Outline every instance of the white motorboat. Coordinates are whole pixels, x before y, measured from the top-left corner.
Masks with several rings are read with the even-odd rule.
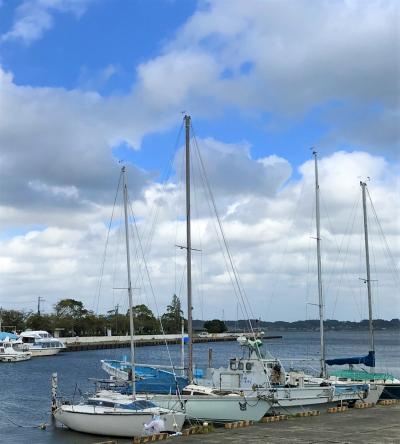
[[[53,414],[56,420],[75,431],[99,435],[105,435],[123,437],[134,437],[158,434],[162,432],[179,432],[182,428],[186,414],[159,407],[150,401],[143,399],[132,399],[132,397],[111,392],[99,392],[96,396],[88,399],[85,403],[76,405],[60,405]]]
[[[29,349],[32,354],[32,357],[49,356],[57,354],[66,348],[64,344],[58,339],[54,337],[46,331],[32,331],[28,330],[21,333],[20,337],[24,343],[28,345]]]
[[[9,335],[8,337],[6,333],[2,333],[0,337],[0,362],[15,362],[29,360],[32,356],[28,348],[21,341],[17,340],[11,340]]]
[[[201,383],[219,390],[226,390],[241,391],[247,396],[257,394],[271,403],[271,411],[285,413],[295,413],[307,409],[315,409],[322,406],[327,407],[344,401],[351,402],[364,398],[368,392],[368,384],[362,384],[337,387],[322,379],[317,382],[310,382],[305,375],[298,372],[286,372],[280,360],[272,357],[266,358],[261,353],[260,348],[262,344],[260,340],[252,341],[245,337],[239,337],[238,341],[242,347],[248,350],[248,356],[240,358],[236,357],[231,359],[228,368],[222,367],[217,369],[213,368],[208,368],[205,378]]]

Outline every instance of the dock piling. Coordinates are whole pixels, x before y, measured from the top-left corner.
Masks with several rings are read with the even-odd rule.
[[[56,372],[54,373],[52,373],[51,382],[51,408],[52,414],[57,408],[57,402],[58,382],[58,376]]]

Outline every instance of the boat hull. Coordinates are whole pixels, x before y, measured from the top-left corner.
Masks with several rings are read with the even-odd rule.
[[[16,362],[25,361],[31,359],[31,353],[17,353],[13,354],[6,354],[0,355],[0,362]]]
[[[231,422],[243,420],[258,421],[270,410],[271,404],[269,401],[255,397],[233,396],[222,396],[218,397],[206,396],[183,395],[179,398],[176,396],[170,396],[156,395],[148,399],[162,407],[186,413],[187,418],[194,420],[218,422],[218,423]]]
[[[137,412],[131,413],[127,412],[119,413],[113,412],[103,413],[95,412],[94,408],[92,412],[87,411],[83,412],[73,406],[60,406],[54,413],[55,419],[65,426],[75,431],[91,434],[108,436],[125,437],[145,436],[150,433],[145,429],[145,425],[150,423],[154,417],[154,413]],[[181,430],[185,419],[185,415],[181,413],[176,413],[171,412],[167,413],[161,413],[159,416],[164,423],[164,431],[176,432]]]
[[[188,380],[186,377],[178,376],[171,372],[158,368],[138,364],[135,366],[136,384],[136,391],[141,393],[166,394],[175,393],[178,387],[180,391],[188,384]],[[102,360],[101,363],[102,369],[110,375],[118,380],[125,381],[129,381],[127,368],[131,365],[123,361],[107,360]],[[122,392],[129,395],[132,390],[127,389]]]
[[[30,348],[30,351],[33,357],[52,356],[57,354],[63,349],[59,348]]]
[[[274,413],[291,414],[308,410],[312,410],[322,407],[320,406],[326,407],[330,405],[336,405],[337,401],[334,398],[333,388],[329,387],[308,387],[304,388],[294,387],[288,388],[276,388],[265,392],[265,396],[273,396],[273,404],[271,409]]]
[[[387,384],[383,384],[383,390],[380,398],[378,399],[382,400],[395,399],[400,399],[400,383],[395,383],[391,384],[389,383],[385,383]]]

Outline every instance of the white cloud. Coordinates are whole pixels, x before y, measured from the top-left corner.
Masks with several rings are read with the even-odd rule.
[[[246,180],[257,174],[268,176],[268,169],[260,173],[260,162],[248,156],[248,165],[238,166],[235,157],[224,158],[225,166],[219,174],[223,177],[233,173],[243,181],[244,195],[237,189],[235,193],[221,187],[216,195],[225,231],[238,269],[252,306],[257,315],[267,319],[288,319],[305,318],[305,301],[316,302],[317,296],[315,258],[313,207],[314,194],[312,160],[300,167],[301,178],[282,184],[278,176],[271,185],[269,193],[263,193],[264,183],[256,178],[249,189]],[[364,289],[358,278],[363,275],[364,259],[360,253],[363,240],[360,203],[356,218],[352,213],[353,204],[361,199],[358,176],[361,172],[373,178],[369,187],[386,236],[399,267],[400,263],[399,226],[394,221],[400,218],[396,188],[399,178],[383,159],[361,152],[339,152],[320,160],[324,285],[327,302],[327,316],[343,319],[358,319],[367,315],[363,297]],[[61,297],[73,296],[84,301],[89,308],[96,308],[98,279],[106,233],[105,214],[112,209],[104,207],[95,214],[83,211],[81,222],[58,228],[56,224],[42,230],[14,236],[2,242],[0,249],[2,301],[9,293],[14,295],[12,306],[33,306],[37,293],[46,297],[48,308]],[[184,253],[173,245],[185,243],[185,221],[175,216],[183,214],[182,184],[177,183],[164,186],[153,183],[146,186],[143,200],[134,201],[133,207],[138,219],[154,288],[162,311],[175,291],[179,292],[184,266]],[[215,230],[216,220],[205,210],[198,218],[193,210],[193,245],[203,251],[193,253],[195,316],[200,317],[203,297],[207,316],[219,316],[223,308],[227,317],[235,317],[236,305],[234,293]],[[389,318],[396,316],[394,311],[399,305],[395,298],[395,285],[376,226],[370,213],[371,247],[374,278],[379,279],[379,289],[374,293],[377,316]],[[107,310],[116,301],[126,305],[124,292],[113,292],[112,287],[123,286],[125,278],[123,248],[115,245],[123,239],[115,227],[112,232],[103,280],[103,290],[99,304],[100,310]],[[141,288],[135,299],[154,306],[146,278],[135,285]],[[146,246],[155,211],[155,205],[159,207],[151,249]],[[230,152],[232,146],[213,141],[222,153]],[[199,145],[205,151],[216,150],[209,147],[210,139]],[[137,276],[136,254],[132,254],[135,280]],[[273,164],[277,161],[273,156],[265,161]],[[342,254],[338,256],[337,247],[342,244]],[[353,218],[352,231],[347,227]],[[179,293],[184,297],[185,284]],[[115,267],[120,271],[112,278]],[[231,206],[223,206],[229,199]],[[23,275],[23,282],[15,277]]]
[[[347,145],[349,149],[321,157],[320,167],[323,208],[329,209],[329,219],[323,211],[324,269],[333,284],[327,286],[327,313],[343,319],[365,317],[360,300],[354,296],[354,287],[359,286],[361,225],[357,225],[353,242],[346,234],[341,251],[348,251],[347,259],[336,260],[336,246],[347,232],[353,204],[359,197],[358,176],[371,176],[370,188],[385,232],[397,261],[399,254],[398,172],[385,159],[382,153],[398,144],[398,76],[397,1],[349,2],[281,2],[251,1],[205,2],[158,56],[137,67],[137,81],[128,95],[104,97],[95,92],[18,86],[10,73],[0,70],[0,221],[5,230],[0,247],[0,299],[17,308],[30,307],[38,294],[46,296],[48,308],[62,296],[83,299],[89,308],[94,308],[98,271],[105,238],[105,223],[110,213],[118,171],[111,149],[118,142],[125,141],[137,150],[144,136],[176,126],[183,109],[207,119],[229,107],[254,115],[267,112],[279,125],[281,117],[302,119],[305,113],[319,107],[331,130],[323,143]],[[305,318],[305,299],[315,301],[315,288],[307,272],[314,233],[312,216],[313,188],[313,166],[311,160],[299,168],[300,179],[292,178],[292,165],[269,145],[264,146],[265,158],[253,159],[249,142],[226,143],[210,138],[200,141],[204,159],[232,251],[253,306],[264,319]],[[173,183],[158,185],[150,173],[132,165],[129,172],[135,211],[146,234],[150,231],[152,208],[158,206],[158,222],[149,263],[160,305],[166,305],[183,271],[184,253],[175,251],[174,244],[184,243],[183,196],[179,170]],[[194,255],[194,279],[200,282],[198,271],[203,268],[203,286],[195,285],[195,315],[200,316],[201,287],[207,306],[206,314],[218,316],[225,307],[226,317],[235,317],[233,294],[215,233],[215,221],[210,217],[197,171],[193,172],[201,191],[194,214],[193,243],[204,251]],[[42,1],[21,8],[13,28],[2,40],[19,39],[30,43],[53,25],[55,11],[82,15],[88,2]],[[391,318],[398,304],[376,233],[372,230],[378,249],[375,256],[379,278],[380,316]],[[117,295],[112,296],[112,269],[107,269],[105,278],[109,292],[100,304],[102,310],[109,309]],[[116,72],[111,64],[91,85],[89,77],[81,89],[93,89]],[[352,273],[341,286],[334,281],[342,267]],[[325,103],[333,100],[342,101],[337,113]],[[366,146],[381,153],[374,156],[362,149]],[[175,280],[174,254],[180,263]],[[13,232],[20,227],[28,232],[23,235]],[[367,117],[360,112],[368,108],[373,110]],[[145,298],[146,285],[142,285],[141,298]]]
[[[0,41],[4,42],[14,40],[21,40],[23,43],[28,44],[41,38],[45,32],[52,28],[54,24],[54,15],[57,13],[68,13],[72,14],[78,18],[85,12],[89,3],[93,0],[24,0],[16,9],[16,16],[11,30],[7,32],[0,37]]]
[[[274,113],[275,124],[279,124],[280,119],[302,120],[306,114],[320,108],[321,119],[332,129],[329,138],[320,141],[331,146],[338,142],[343,143],[343,128],[347,137],[345,141],[370,146],[379,145],[380,149],[398,149],[399,141],[398,120],[400,91],[399,70],[400,47],[399,6],[398,1],[344,1],[271,1],[209,0],[191,17],[173,40],[166,46],[164,54],[145,63],[139,69],[145,90],[149,89],[154,97],[160,96],[160,104],[174,104],[179,100],[184,104],[189,104],[196,114],[204,111],[204,103],[208,104],[208,113],[230,105],[244,112],[263,112]],[[369,107],[375,110],[372,114],[364,111]],[[166,79],[170,88],[164,88]]]

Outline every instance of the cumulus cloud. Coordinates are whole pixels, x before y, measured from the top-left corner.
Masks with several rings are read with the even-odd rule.
[[[317,301],[313,207],[314,203],[313,164],[311,160],[300,167],[298,179],[270,175],[270,169],[260,169],[260,161],[252,158],[244,148],[238,155],[248,158],[242,169],[234,156],[224,157],[233,147],[217,141],[204,140],[198,142],[204,152],[210,151],[214,158],[219,151],[225,161],[222,175],[232,173],[243,179],[243,190],[238,179],[234,194],[227,188],[217,186],[216,198],[224,228],[233,256],[252,307],[258,316],[268,319],[293,319],[305,316],[305,303]],[[103,292],[98,303],[97,298],[99,271],[106,234],[106,213],[111,211],[111,207],[103,207],[103,211],[95,214],[81,214],[86,223],[68,227],[51,226],[22,235],[15,235],[2,242],[0,259],[3,296],[12,292],[16,306],[27,303],[36,294],[45,295],[49,304],[72,294],[94,309],[107,310],[114,301],[126,304],[125,294],[112,292],[118,281],[123,287],[125,265],[118,226],[113,227],[103,280]],[[340,152],[320,160],[324,285],[327,302],[327,315],[344,319],[365,317],[367,308],[363,285],[358,278],[363,275],[364,260],[361,253],[363,240],[361,204],[354,210],[355,202],[360,202],[359,174],[371,176],[370,191],[387,240],[399,267],[399,226],[392,222],[400,217],[394,185],[400,178],[384,159],[362,152]],[[133,201],[153,285],[161,311],[169,301],[174,291],[184,297],[185,254],[174,246],[185,243],[185,223],[182,217],[184,204],[183,183],[176,179],[164,185],[150,182],[145,188],[142,199]],[[200,317],[205,303],[207,316],[219,316],[223,308],[227,317],[234,317],[236,312],[235,297],[215,218],[204,210],[202,214],[193,213],[193,245],[203,251],[193,253],[195,316]],[[376,316],[393,317],[393,307],[399,307],[395,299],[395,280],[379,232],[370,209],[371,246],[374,277],[379,279],[379,291],[374,292]],[[138,274],[138,240],[132,242],[135,286],[140,287],[135,299],[155,308],[143,267]],[[276,160],[273,156],[261,163],[274,164]],[[24,277],[23,284],[15,279],[22,273]],[[117,278],[113,277],[115,269],[119,270]],[[211,170],[210,182],[216,177]],[[278,158],[278,164],[287,162]],[[153,239],[149,247],[149,235]]]
[[[14,22],[12,28],[0,37],[0,41],[5,42],[15,40],[19,40],[26,44],[29,44],[41,38],[45,32],[52,28],[54,24],[54,15],[58,13],[69,13],[78,18],[83,15],[89,4],[92,0],[24,0],[16,9]]]
[[[399,141],[398,120],[400,91],[399,70],[400,51],[399,18],[399,2],[389,0],[368,2],[326,1],[316,3],[308,0],[294,2],[288,1],[215,1],[209,0],[191,17],[173,40],[166,46],[164,54],[145,63],[139,69],[142,85],[156,97],[161,96],[161,103],[170,103],[186,97],[198,112],[203,111],[202,103],[208,102],[209,108],[232,106],[243,111],[255,110],[277,114],[275,124],[287,120],[301,120],[310,112],[318,108],[329,128],[334,121],[330,137],[321,141],[330,146],[343,142],[342,129],[348,137],[346,141],[370,146],[379,144],[380,149],[398,150]],[[175,73],[168,89],[164,87],[165,73]],[[367,108],[375,109],[374,115],[361,113]],[[365,131],[373,119],[373,131]]]

